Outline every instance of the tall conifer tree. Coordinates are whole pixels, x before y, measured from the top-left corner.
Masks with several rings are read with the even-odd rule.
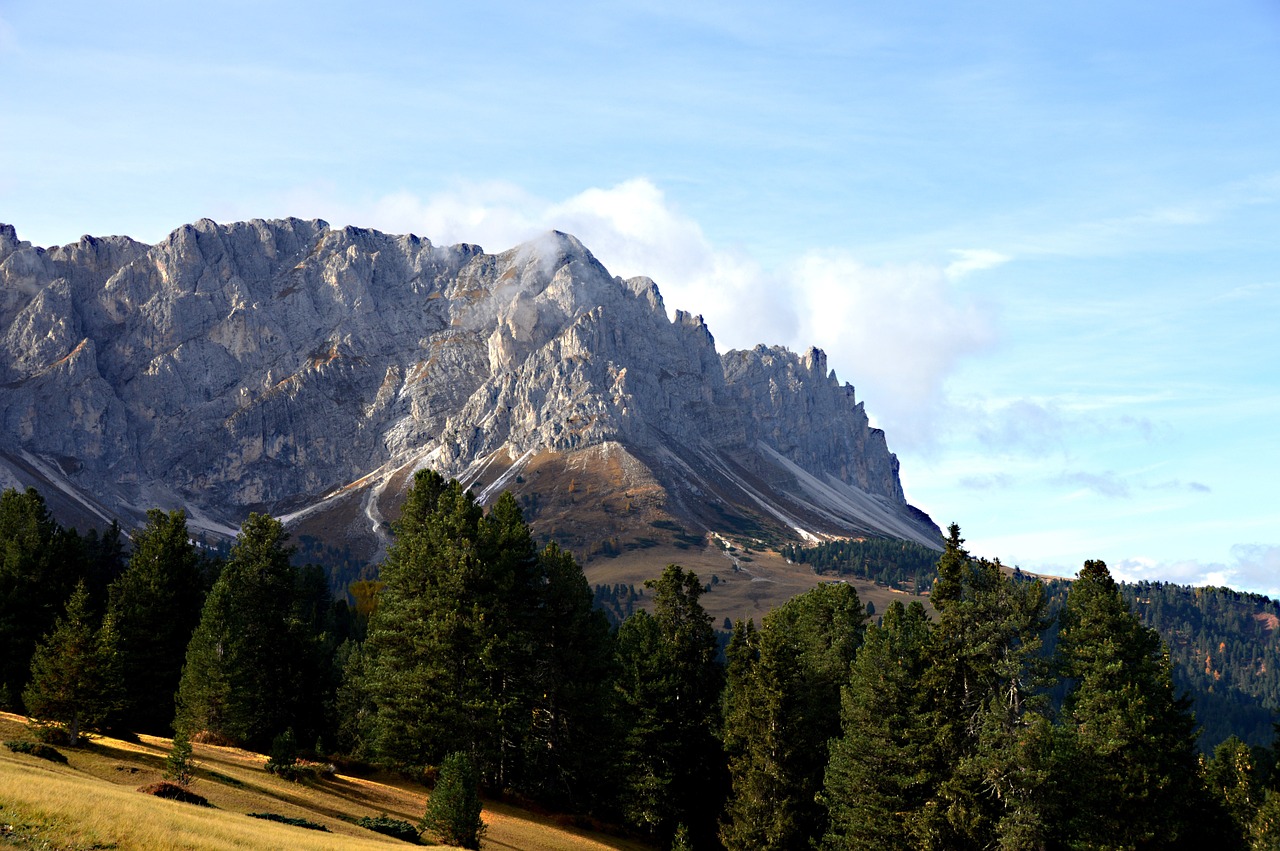
[[[205,602],[200,620],[189,645],[178,694],[177,727],[189,735],[203,731],[239,744],[264,750],[277,734],[294,725],[300,701],[309,699],[299,674],[310,648],[306,637],[294,618],[295,572],[289,561],[293,550],[286,543],[288,536],[280,522],[266,515],[251,514],[243,526],[227,562]]]
[[[865,610],[852,586],[841,583],[821,585],[790,600],[768,615],[754,642],[748,633],[736,633],[725,696],[724,737],[732,788],[719,835],[729,850],[805,848],[822,837],[826,829],[826,812],[817,800],[827,760],[827,742],[840,733],[840,689],[862,638]]]
[[[1195,747],[1194,721],[1186,702],[1174,694],[1170,662],[1158,635],[1131,613],[1103,561],[1087,561],[1071,587],[1061,619],[1058,665],[1070,685],[1063,712],[1066,741],[1063,772],[1071,804],[1064,833],[1075,846],[1162,849],[1214,847],[1204,833],[1220,825],[1200,778]]]
[[[829,828],[821,846],[826,849],[885,851],[922,846],[915,834],[913,814],[920,812],[932,787],[924,752],[928,734],[921,682],[928,659],[931,623],[921,603],[905,607],[895,600],[885,612],[879,625],[869,625],[864,643],[856,656],[848,685],[842,691],[842,735],[832,743],[821,799],[829,811]]]
[[[32,659],[32,678],[24,693],[24,699],[30,715],[39,721],[56,723],[66,728],[70,745],[77,745],[82,732],[98,728],[116,706],[120,698],[120,678],[116,663],[115,638],[109,621],[100,629],[94,630],[88,592],[84,582],[79,582],[68,601],[64,616],[58,619],[52,632],[37,646]]]
[[[702,587],[696,574],[670,564],[659,579],[645,584],[654,590],[654,612],[637,611],[620,626],[618,637],[619,670],[618,691],[620,720],[625,730],[621,761],[623,810],[630,822],[668,843],[680,824],[686,824],[696,847],[715,843],[716,821],[722,802],[725,779],[717,723],[723,672],[716,660],[717,646],[711,619],[700,604]]]
[[[168,733],[173,719],[173,700],[180,680],[188,643],[200,618],[203,594],[198,555],[188,536],[185,512],[150,510],[146,527],[134,533],[134,546],[124,573],[110,585],[108,612],[119,637],[120,662],[126,697],[120,721],[130,730],[162,735]]]

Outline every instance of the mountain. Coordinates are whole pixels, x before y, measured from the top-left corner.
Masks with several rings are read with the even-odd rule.
[[[43,250],[19,239],[14,227],[0,224],[0,485],[37,485],[63,521],[83,526],[117,517],[128,529],[151,507],[185,507],[195,527],[216,535],[231,535],[250,510],[282,515],[297,533],[342,543],[367,558],[377,555],[412,471],[427,466],[464,481],[487,501],[504,488],[517,493],[535,530],[590,556],[657,544],[682,544],[712,533],[768,543],[879,535],[940,547],[941,533],[929,517],[905,502],[895,458],[847,384],[840,384],[817,348],[801,354],[766,346],[719,355],[702,317],[667,310],[653,280],[613,277],[576,238],[555,232],[494,256],[473,245],[435,246],[428,239],[295,219],[219,224],[206,219],[179,228],[155,246],[116,235]]]

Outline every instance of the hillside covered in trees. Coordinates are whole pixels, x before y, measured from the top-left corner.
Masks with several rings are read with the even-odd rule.
[[[295,753],[376,764],[439,780],[462,800],[479,787],[551,810],[587,816],[665,848],[785,849],[804,848],[1272,848],[1280,841],[1280,799],[1273,751],[1227,737],[1207,758],[1197,753],[1196,720],[1176,685],[1175,662],[1231,629],[1269,641],[1271,620],[1238,612],[1262,601],[1207,588],[1191,610],[1163,586],[1118,586],[1102,562],[1088,562],[1074,583],[1045,583],[968,555],[955,525],[940,560],[880,541],[788,553],[833,572],[866,572],[930,590],[933,617],[918,603],[897,603],[872,616],[848,583],[824,583],[754,622],[737,622],[722,658],[697,575],[671,564],[643,588],[590,589],[574,557],[553,543],[538,549],[515,499],[504,494],[487,513],[458,483],[424,471],[414,481],[378,581],[359,582],[351,599],[332,599],[323,566],[294,566],[288,537],[278,520],[251,514],[225,557],[205,554],[191,542],[182,513],[152,511],[127,550],[119,530],[83,536],[54,524],[36,491],[0,496],[0,641],[5,649],[1,701],[33,717],[44,735],[69,740],[93,730],[152,731],[257,749],[285,766]],[[1199,656],[1213,695],[1253,688],[1264,702],[1271,665],[1240,638]],[[1173,631],[1168,646],[1139,616]]]
[[[1190,698],[1196,719],[1203,729],[1198,746],[1207,753],[1232,734],[1254,746],[1269,746],[1280,703],[1280,603],[1264,596],[1217,587],[1196,588],[1169,583],[1147,582],[1118,584],[1121,594],[1144,624],[1156,630],[1167,646],[1172,659],[1175,687]],[[866,579],[908,592],[928,592],[937,577],[937,553],[911,542],[870,539],[830,542],[811,547],[787,546],[782,553],[794,561],[810,565],[820,574]],[[1071,582],[1063,580],[1044,581],[1050,613],[1056,616],[1064,605]],[[1056,641],[1056,621],[1051,624],[1046,643],[1051,648]],[[1022,576],[1015,567],[1013,576]]]

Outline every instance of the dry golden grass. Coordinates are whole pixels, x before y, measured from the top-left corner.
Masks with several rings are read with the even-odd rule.
[[[208,809],[140,794],[136,788],[160,780],[170,741],[145,735],[138,743],[102,737],[84,749],[58,748],[69,758],[66,766],[0,749],[0,846],[49,849],[113,849],[219,851],[223,849],[361,849],[406,847],[406,843],[357,827],[348,819],[384,815],[416,823],[424,809],[428,793],[422,786],[392,777],[357,778],[342,775],[313,783],[292,783],[265,772],[263,756],[236,749],[195,743],[193,750],[199,769],[191,790],[207,798],[214,807]],[[492,802],[482,813],[489,830],[481,847],[547,851],[595,851],[648,848],[643,844],[564,827],[515,807]],[[328,833],[247,817],[248,812],[269,812],[323,824]],[[26,738],[25,718],[0,713],[0,740]]]
[[[701,548],[682,549],[665,546],[627,552],[613,558],[602,558],[590,561],[584,569],[588,582],[593,585],[632,584],[639,590],[645,580],[658,578],[667,564],[675,563],[696,573],[704,585],[711,584],[712,574],[719,580],[699,600],[717,628],[722,628],[725,616],[732,620],[752,618],[758,627],[767,613],[792,598],[831,578],[818,576],[806,565],[790,564],[775,551],[753,551],[748,554],[738,547],[739,569],[735,572],[733,562],[719,544],[714,544]],[[863,603],[873,602],[877,612],[883,613],[894,600],[907,604],[916,599],[929,607],[928,598],[899,591],[859,579],[848,579]],[[740,560],[743,554],[751,561]]]

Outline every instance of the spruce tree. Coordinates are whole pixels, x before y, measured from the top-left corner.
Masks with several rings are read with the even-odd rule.
[[[461,751],[447,755],[439,768],[437,779],[419,826],[419,831],[432,834],[444,844],[469,849],[479,849],[485,826],[481,817],[482,807],[478,792],[478,777],[475,765],[469,756]]]
[[[110,584],[108,611],[119,635],[120,662],[126,697],[120,720],[130,730],[161,735],[167,733],[173,720],[173,697],[179,685],[187,645],[200,618],[203,596],[199,558],[187,530],[185,513],[180,510],[165,513],[155,509],[148,511],[146,527],[134,533],[134,546],[123,574]]]
[[[526,735],[523,789],[542,804],[592,809],[599,805],[611,770],[615,740],[611,734],[610,697],[615,670],[613,638],[606,615],[593,605],[593,596],[581,569],[571,554],[551,542],[538,556],[542,581],[535,597],[533,632],[536,654],[529,671],[530,725]]]
[[[850,680],[842,692],[842,733],[832,744],[821,800],[829,812],[829,826],[821,846],[826,849],[859,849],[891,851],[921,846],[913,815],[921,811],[931,791],[931,776],[924,753],[928,732],[921,681],[927,664],[932,624],[920,603],[905,607],[895,600],[884,613],[879,625],[870,625],[852,668]]]
[[[931,599],[940,616],[930,647],[930,662],[922,682],[932,735],[924,759],[936,782],[912,826],[923,846],[961,851],[1007,844],[1032,846],[1047,839],[1053,800],[1048,784],[1053,738],[1046,714],[1046,672],[1041,653],[1043,633],[1048,626],[1044,589],[1040,582],[1006,576],[999,562],[971,558],[963,548],[958,526],[952,523]]]
[[[699,601],[703,589],[696,574],[670,564],[659,579],[645,583],[653,592],[653,614],[640,610],[624,621],[618,632],[619,673],[617,699],[624,734],[620,761],[622,809],[629,822],[668,843],[680,823],[686,824],[696,845],[715,843],[715,819],[721,808],[726,781],[717,725],[723,671],[716,661],[717,645],[711,621]]]
[[[1071,588],[1061,618],[1059,666],[1070,687],[1063,709],[1065,741],[1060,760],[1070,806],[1061,833],[1067,841],[1081,847],[1117,847],[1138,849],[1211,847],[1223,838],[1205,836],[1217,823],[1200,777],[1195,747],[1195,725],[1187,704],[1174,693],[1169,659],[1158,635],[1131,613],[1103,561],[1087,561]]]
[[[862,638],[865,610],[852,586],[828,583],[792,599],[768,615],[753,643],[750,633],[736,633],[731,642],[730,678],[725,690],[724,741],[732,787],[719,837],[728,850],[805,848],[822,837],[826,829],[826,812],[817,801],[827,760],[827,744],[840,730],[840,688]]]
[[[120,700],[120,681],[116,658],[114,634],[109,622],[97,631],[92,626],[88,591],[84,582],[79,582],[68,601],[64,616],[58,619],[53,630],[36,648],[31,662],[32,676],[23,696],[29,714],[39,722],[54,723],[65,727],[71,745],[77,745],[82,732],[98,728]]]
[[[82,573],[83,557],[78,536],[61,528],[52,518],[42,497],[33,487],[21,493],[11,488],[0,494],[0,649],[0,709],[22,710],[21,696],[30,676],[32,657],[37,641],[52,629]]]
[[[350,677],[341,692],[344,705],[357,707],[368,723],[346,726],[348,740],[364,741],[383,761],[406,766],[430,766],[460,747],[473,756],[483,784],[519,792],[546,803],[581,804],[597,797],[605,739],[606,698],[612,661],[606,619],[592,608],[592,595],[573,557],[553,546],[538,554],[515,497],[503,492],[486,515],[460,484],[426,470],[416,476],[381,573],[383,583],[362,652],[349,656]]]
[[[251,514],[245,522],[223,570],[205,602],[200,620],[189,645],[179,689],[176,727],[190,735],[203,731],[222,739],[262,750],[277,732],[293,724],[306,693],[301,682],[310,639],[292,617],[294,610],[295,572],[289,561],[293,549],[285,544],[288,536],[280,522],[266,515]]]

